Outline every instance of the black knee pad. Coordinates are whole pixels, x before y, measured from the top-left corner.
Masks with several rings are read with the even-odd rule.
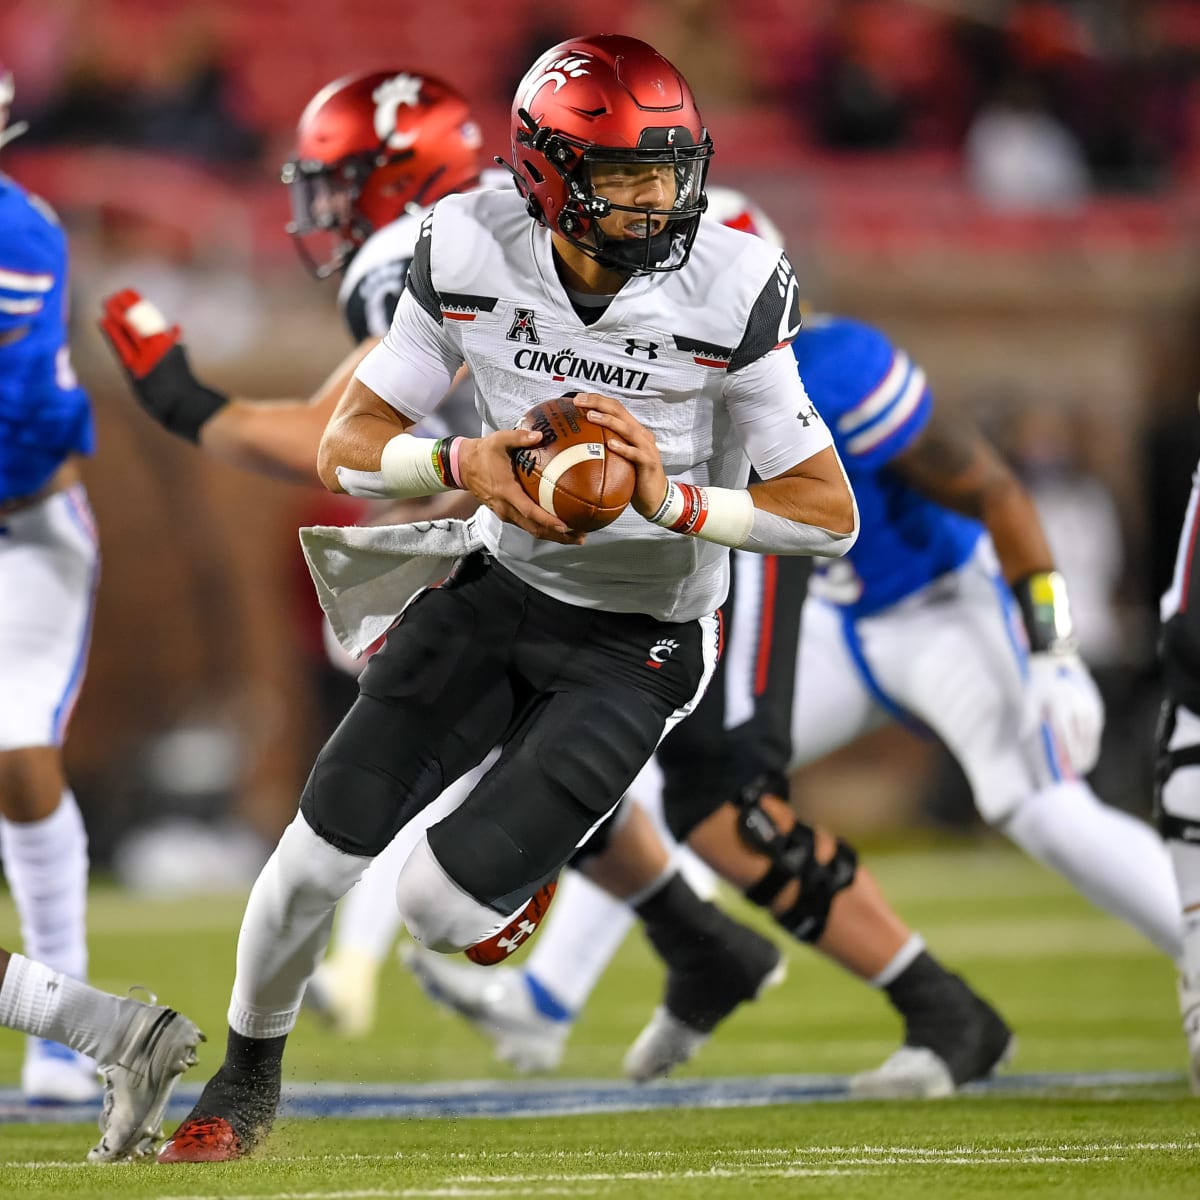
[[[762,796],[771,791],[764,780],[762,785],[747,790],[741,797],[738,824],[739,835],[750,848],[765,855],[770,861],[766,875],[744,893],[752,903],[768,909],[783,889],[795,879],[800,885],[800,896],[794,904],[781,914],[772,914],[777,923],[799,941],[816,942],[824,931],[834,897],[853,882],[857,868],[857,852],[842,839],[837,839],[835,853],[828,862],[821,863],[815,855],[815,831],[800,821],[789,831],[782,833],[761,803]]]
[[[443,790],[442,766],[434,759],[402,765],[388,750],[394,740],[388,707],[368,697],[360,696],[348,715],[321,750],[302,792],[300,811],[316,833],[343,852],[361,856],[377,856],[401,829]]]

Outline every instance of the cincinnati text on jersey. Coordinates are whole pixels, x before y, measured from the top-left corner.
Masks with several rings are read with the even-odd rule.
[[[649,372],[615,364],[607,364],[579,357],[573,349],[552,352],[523,348],[515,353],[513,360],[517,369],[548,374],[557,382],[572,378],[609,385],[631,391],[641,391],[647,389]]]

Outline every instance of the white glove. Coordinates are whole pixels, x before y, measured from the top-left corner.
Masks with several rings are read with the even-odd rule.
[[[1035,652],[1030,655],[1025,718],[1026,732],[1034,732],[1044,721],[1048,725],[1075,775],[1085,776],[1098,761],[1105,716],[1102,698],[1089,671],[1076,653]]]

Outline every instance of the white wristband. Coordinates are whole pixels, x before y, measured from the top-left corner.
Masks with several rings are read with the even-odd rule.
[[[654,523],[677,532],[733,548],[741,547],[749,534],[755,519],[755,506],[748,490],[700,486],[668,480],[667,492],[659,509],[650,519]]]
[[[349,494],[372,498],[389,498],[406,499],[417,498],[454,490],[453,479],[445,465],[449,443],[438,439],[420,438],[404,433],[391,438],[385,445],[381,454],[379,472],[361,471],[338,466],[336,470],[338,481]],[[439,471],[439,462],[443,462],[443,470]]]

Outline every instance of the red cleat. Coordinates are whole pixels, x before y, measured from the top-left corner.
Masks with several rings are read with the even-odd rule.
[[[244,1153],[240,1139],[229,1122],[220,1116],[190,1118],[184,1121],[169,1140],[162,1147],[157,1156],[158,1163],[190,1163],[231,1161],[243,1157]]]
[[[478,965],[487,966],[495,965],[503,961],[520,947],[536,930],[545,916],[556,890],[557,882],[557,877],[542,886],[504,928],[497,933],[463,951],[467,958]]]

